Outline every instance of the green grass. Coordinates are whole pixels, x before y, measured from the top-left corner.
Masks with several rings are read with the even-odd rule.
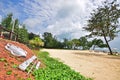
[[[35,76],[35,80],[93,80],[89,78],[86,78],[78,73],[79,72],[76,72],[70,68],[70,67],[66,65],[61,62],[60,62],[57,60],[50,57],[49,56],[48,52],[39,52],[38,55],[38,59],[42,60],[46,66],[45,68],[41,68],[37,70],[34,71],[33,74]]]
[[[5,58],[0,58],[0,62],[7,62]]]
[[[18,65],[17,64],[13,64],[12,67],[13,68],[18,68]]]
[[[12,74],[12,70],[8,70],[6,73],[7,75],[11,75]]]

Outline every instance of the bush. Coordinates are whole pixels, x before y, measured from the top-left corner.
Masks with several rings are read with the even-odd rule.
[[[35,38],[29,41],[31,47],[35,49],[39,49],[40,47],[44,46],[44,42],[38,37],[35,37]]]

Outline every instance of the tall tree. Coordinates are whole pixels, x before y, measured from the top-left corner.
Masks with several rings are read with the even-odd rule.
[[[64,37],[63,48],[70,49],[72,49],[73,41],[71,40],[69,40],[65,38]]]
[[[119,23],[118,19],[120,16],[120,11],[119,4],[116,3],[116,0],[114,0],[114,1],[110,3],[106,1],[105,1],[103,6],[98,7],[96,11],[95,9],[92,14],[91,12],[91,17],[88,21],[88,26],[86,27],[84,27],[84,29],[90,32],[90,36],[100,36],[104,37],[106,43],[109,49],[111,55],[112,53],[113,55],[111,48],[112,47],[110,47],[108,42],[112,40],[116,37],[118,32],[119,32],[118,27],[118,23]]]
[[[18,36],[18,38],[19,42],[26,43],[28,42],[28,33],[26,28],[25,27],[27,26],[23,25],[22,25],[21,29],[19,26],[20,24],[18,19],[14,19],[13,21],[13,14],[11,13],[6,16],[8,17],[3,18],[1,23],[2,25],[3,26],[7,29],[11,31],[14,30],[13,32],[17,34]],[[11,34],[11,40],[13,36],[14,38],[15,36]]]
[[[46,31],[43,35],[44,39],[44,47],[46,47],[51,48],[52,46],[52,40],[53,38],[51,33],[47,32]]]
[[[56,37],[51,34],[53,33],[46,32],[43,34],[44,40],[44,47],[47,48],[63,48],[63,44],[59,41],[58,41]]]
[[[63,41],[64,39],[63,44],[64,49],[65,48],[68,48],[68,43],[67,45],[68,39],[64,38]]]
[[[75,50],[76,48],[76,47],[80,46],[80,42],[79,39],[73,39],[72,41],[72,45]]]
[[[99,47],[104,48],[102,47],[107,47],[106,43],[105,45],[104,42],[100,39],[96,39],[96,38],[92,40],[93,50],[94,50],[96,46]]]
[[[72,49],[73,42],[71,40],[67,42],[68,49]]]
[[[39,35],[37,35],[31,32],[32,33],[28,33],[29,37],[29,40],[36,38],[34,37],[39,37]]]
[[[20,20],[16,19],[14,21],[14,31],[17,35],[18,34],[19,26],[19,21]]]
[[[80,41],[80,46],[82,46],[82,49],[85,50],[89,48],[87,38],[86,37],[82,37],[78,40]]]
[[[11,13],[7,15],[8,16],[3,19],[2,20],[1,24],[3,24],[1,25],[8,29],[11,30],[12,29],[13,21],[12,20],[13,14]]]
[[[22,28],[19,28],[18,35],[18,41],[24,43],[28,43],[28,33],[25,25],[23,25]]]

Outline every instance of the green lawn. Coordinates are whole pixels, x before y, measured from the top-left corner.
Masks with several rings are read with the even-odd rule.
[[[38,59],[42,60],[46,66],[45,68],[41,68],[39,69],[34,71],[33,74],[35,76],[35,80],[93,80],[89,78],[86,78],[78,73],[79,72],[76,72],[70,68],[70,67],[66,65],[61,62],[60,62],[57,60],[50,57],[49,58],[49,53],[47,52],[39,52],[37,53],[38,55]]]

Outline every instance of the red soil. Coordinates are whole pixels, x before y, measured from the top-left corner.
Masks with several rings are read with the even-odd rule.
[[[29,78],[31,78],[33,80],[34,78],[34,77],[30,75],[28,76],[27,77],[27,72],[23,71],[21,71],[21,70],[17,68],[13,68],[13,65],[18,65],[25,61],[26,60],[34,55],[33,51],[31,50],[25,45],[18,42],[8,40],[2,39],[0,39],[0,59],[1,59],[5,59],[3,61],[1,60],[0,63],[0,80],[23,80]],[[10,43],[15,45],[27,51],[27,57],[26,58],[24,57],[19,57],[12,55],[9,51],[5,49],[5,45],[8,43]],[[11,72],[13,73],[9,74],[6,73],[10,71],[13,71]]]

